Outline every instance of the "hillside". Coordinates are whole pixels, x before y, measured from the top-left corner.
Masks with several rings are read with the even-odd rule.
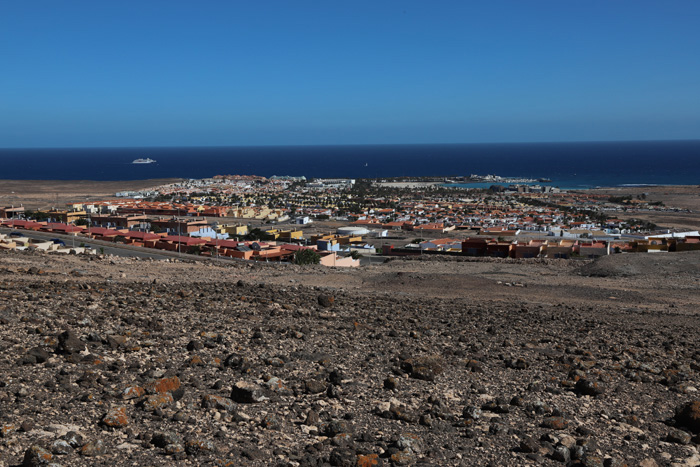
[[[356,271],[257,264],[203,264],[0,252],[0,465],[41,465],[49,459],[62,465],[460,465],[697,465],[698,405],[675,414],[685,404],[698,399],[699,270],[696,254],[613,256],[596,262],[488,260],[398,260]]]

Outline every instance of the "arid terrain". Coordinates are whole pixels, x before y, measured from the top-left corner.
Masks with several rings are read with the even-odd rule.
[[[216,465],[352,466],[357,465],[560,465],[611,466],[698,465],[697,441],[700,428],[699,361],[700,254],[694,253],[615,255],[597,261],[462,259],[399,260],[355,270],[268,264],[160,262],[111,257],[54,256],[38,253],[0,252],[0,465]]]
[[[138,190],[175,182],[177,179],[153,179],[151,180],[119,181],[66,181],[44,180],[0,180],[0,205],[7,206],[23,204],[27,209],[50,209],[51,207],[64,208],[67,203],[73,203],[109,199],[114,197],[115,193],[122,191]]]
[[[666,212],[662,211],[640,212],[631,212],[628,216],[645,220],[669,228],[696,230],[700,229],[700,186],[670,186],[661,185],[657,186],[629,187],[602,188],[589,191],[592,193],[613,196],[628,196],[635,197],[644,195],[650,202],[662,202],[666,207],[682,210],[687,210],[691,212]]]

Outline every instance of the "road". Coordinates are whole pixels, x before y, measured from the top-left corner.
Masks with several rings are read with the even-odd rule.
[[[158,260],[175,259],[194,261],[215,261],[233,263],[241,260],[222,256],[218,257],[200,256],[160,250],[155,250],[148,248],[91,239],[85,237],[68,235],[49,232],[41,232],[0,227],[0,233],[7,234],[15,232],[32,239],[44,241],[54,239],[61,239],[67,247],[79,246],[83,244],[87,247],[93,248],[102,254],[138,258],[150,258]],[[365,255],[360,260],[360,265],[365,266],[383,263],[389,257],[378,255]],[[272,266],[278,266],[285,263],[271,262],[258,262],[258,264],[264,264]]]
[[[40,232],[24,230],[16,230],[9,228],[0,228],[0,233],[8,234],[11,232],[17,232],[26,237],[37,240],[50,240],[55,238],[63,241],[67,247],[78,246],[82,243],[86,246],[93,248],[105,255],[111,255],[127,257],[150,258],[160,260],[175,258],[194,260],[211,260],[211,258],[184,254],[180,255],[176,252],[155,251],[147,248],[129,245],[118,244],[110,242],[90,239],[85,237],[59,234],[50,232]]]

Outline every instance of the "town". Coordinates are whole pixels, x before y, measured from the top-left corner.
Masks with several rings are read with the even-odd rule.
[[[335,267],[356,267],[393,256],[438,255],[526,258],[587,258],[624,253],[682,251],[700,249],[700,232],[691,230],[664,229],[636,217],[639,213],[680,211],[646,199],[646,195],[616,197],[582,191],[570,191],[533,183],[546,180],[500,177],[496,175],[421,179],[308,179],[304,177],[221,175],[210,178],[186,180],[138,191],[119,192],[109,200],[71,203],[63,208],[54,206],[31,210],[22,205],[0,207],[0,225],[14,231],[0,234],[0,249],[29,249],[63,252],[97,252],[89,246],[90,239],[187,255],[248,261],[315,263]],[[45,232],[79,238],[78,246],[67,247],[65,240],[28,238],[21,231]],[[481,189],[451,185],[457,180],[517,182]]]

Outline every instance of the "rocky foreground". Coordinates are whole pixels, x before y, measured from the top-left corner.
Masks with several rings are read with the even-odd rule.
[[[522,283],[522,294],[498,280],[483,299],[461,296],[452,289],[441,299],[437,283],[432,294],[342,288],[310,286],[299,278],[315,270],[284,269],[269,273],[261,266],[211,266],[0,253],[0,465],[194,465],[267,466],[482,465],[679,466],[700,465],[699,318],[692,308],[697,298],[697,278],[688,272],[680,279],[666,277],[657,291],[647,290],[651,309],[634,293],[635,304],[598,297],[587,306],[570,265],[560,275],[570,279],[572,295],[537,300],[532,288]],[[593,291],[598,280],[613,288],[610,276],[588,264],[594,278],[580,279]],[[657,297],[673,297],[672,283],[681,283],[682,308]],[[395,277],[391,263],[376,271]],[[400,282],[431,279],[401,275]],[[368,271],[355,271],[353,277],[368,277]]]

